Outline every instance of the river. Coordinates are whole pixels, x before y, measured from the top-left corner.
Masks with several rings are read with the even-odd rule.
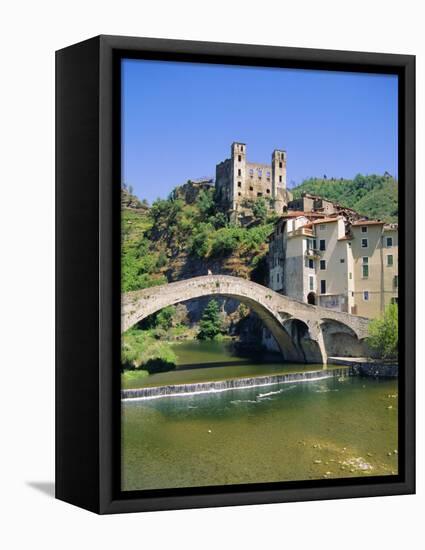
[[[128,490],[200,486],[279,481],[385,475],[398,473],[397,434],[398,390],[396,380],[376,380],[354,377],[333,377],[324,380],[284,384],[195,395],[122,401],[122,489]],[[187,383],[310,369],[318,370],[322,365],[301,365],[250,363],[234,356],[225,343],[185,342],[173,346],[180,362],[177,370],[130,381],[126,387]],[[201,363],[203,368],[192,368]]]

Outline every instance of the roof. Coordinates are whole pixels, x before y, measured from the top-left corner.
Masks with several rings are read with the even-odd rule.
[[[309,217],[313,217],[320,218],[326,216],[322,213],[305,211],[293,210],[288,210],[286,213],[281,216],[282,218],[293,217],[302,217],[300,216]]]
[[[337,216],[333,217],[329,217],[313,221],[312,223],[315,224],[320,224],[333,222],[337,221],[343,218],[340,216]]]
[[[352,226],[356,226],[375,225],[384,225],[385,223],[384,221],[378,220],[359,220],[352,223]]]
[[[331,204],[336,207],[341,208],[339,209],[350,211],[356,213],[357,213],[354,209],[350,208],[339,203],[321,196],[308,193],[302,193],[301,198],[306,198],[322,200],[323,201]]]

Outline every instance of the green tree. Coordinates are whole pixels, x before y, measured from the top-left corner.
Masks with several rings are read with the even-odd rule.
[[[170,329],[173,323],[173,319],[175,312],[175,306],[168,306],[159,311],[156,317],[156,325],[165,330]]]
[[[263,198],[259,198],[253,203],[252,210],[254,217],[262,222],[266,221],[268,211],[267,207],[266,202]]]
[[[213,299],[214,300],[210,300],[203,313],[200,323],[200,330],[197,337],[202,340],[209,339],[214,339],[221,334],[223,329],[222,322],[219,305],[217,301]]]
[[[206,220],[210,217],[214,215],[216,208],[214,197],[214,188],[209,190],[204,190],[200,191],[196,201],[197,206],[199,210],[202,220]]]
[[[372,350],[378,353],[383,360],[396,360],[398,357],[398,306],[395,304],[390,304],[386,309],[382,318],[372,320],[369,325],[369,332],[368,343]]]

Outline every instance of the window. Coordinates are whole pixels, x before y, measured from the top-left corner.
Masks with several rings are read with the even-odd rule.
[[[398,275],[395,275],[393,280],[394,288],[398,288]]]
[[[326,270],[326,260],[320,260],[320,269],[322,270]]]
[[[386,237],[386,245],[389,249],[390,248],[393,246],[393,238],[391,237]]]
[[[352,280],[352,272],[349,272],[349,279]]]
[[[282,168],[283,164],[282,166],[282,162],[279,162],[279,168]]]
[[[241,192],[238,192],[238,196],[241,196]]]
[[[363,300],[365,301],[369,301],[369,291],[364,291],[363,294]]]
[[[367,226],[362,226],[361,228],[361,232],[363,233],[367,233],[368,231],[368,230]]]
[[[309,259],[308,262],[308,267],[311,269],[315,268],[314,267],[314,261],[313,259]]]
[[[326,225],[324,224],[319,224],[319,229],[322,231],[326,229]]]
[[[277,273],[277,281],[279,284],[279,273]]]
[[[307,250],[312,250],[316,249],[316,240],[314,239],[308,239],[306,240],[307,244]]]
[[[257,174],[259,178],[262,178],[262,169],[257,169]]]
[[[241,155],[238,155],[238,160],[240,163],[242,159]]]
[[[309,290],[312,291],[314,290],[314,276],[310,275],[309,278]]]
[[[326,280],[321,280],[320,283],[321,294],[325,294],[326,292]]]
[[[266,174],[268,180],[269,178],[270,180],[270,172],[269,170]]]
[[[241,176],[241,169],[238,169],[238,176]]]
[[[319,242],[319,247],[320,251],[325,251],[326,249],[326,241],[323,239],[322,238]]]
[[[391,304],[398,304],[398,297],[392,297],[391,300]]]
[[[343,258],[341,258],[340,261],[341,264],[345,263],[345,259]]]
[[[253,191],[253,187],[251,185],[249,188],[250,191]]]
[[[253,177],[254,171],[255,170],[251,169],[249,170],[249,174],[252,178]]]
[[[392,267],[393,265],[393,256],[394,255],[390,254],[386,256],[387,260],[387,267]]]
[[[369,274],[368,257],[362,257],[362,278],[368,278]]]
[[[259,192],[257,193],[257,197],[262,197],[263,195],[263,193]]]
[[[368,248],[368,239],[366,238],[362,238],[361,241],[361,247],[364,248]]]
[[[267,194],[270,194],[270,189],[268,189],[266,190]]]
[[[279,179],[280,184],[282,181],[282,177],[280,174]]]
[[[241,182],[238,182],[238,187],[241,188]]]

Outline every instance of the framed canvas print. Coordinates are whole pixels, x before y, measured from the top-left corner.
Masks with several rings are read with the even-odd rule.
[[[57,267],[56,404],[56,497],[98,513],[108,513],[414,493],[414,287],[415,65],[413,56],[103,36],[57,51],[56,118]]]

